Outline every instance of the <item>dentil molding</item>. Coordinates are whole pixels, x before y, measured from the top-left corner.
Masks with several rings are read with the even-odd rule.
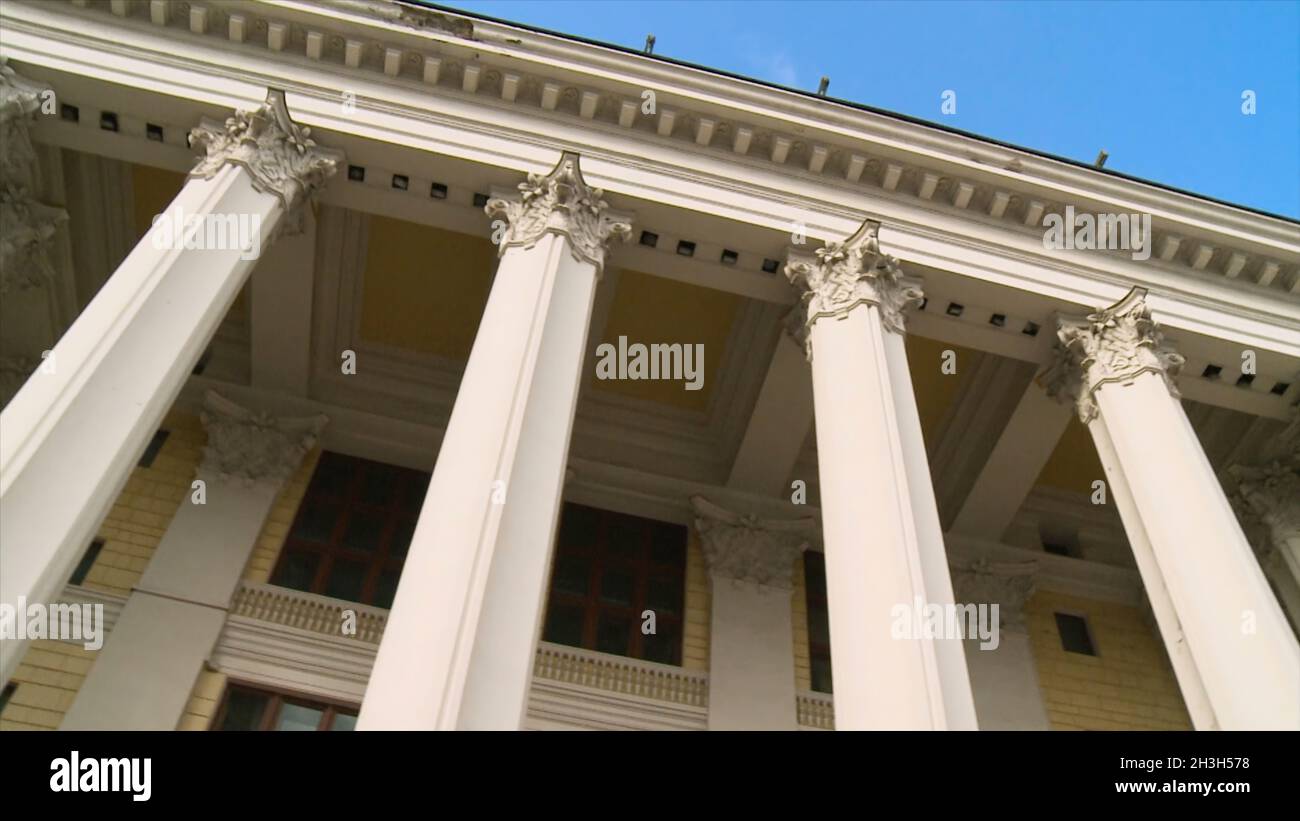
[[[901,335],[905,333],[905,312],[909,307],[920,304],[924,297],[918,280],[903,276],[897,259],[881,251],[878,239],[879,223],[868,220],[845,242],[831,242],[811,255],[791,249],[784,274],[801,292],[800,300],[786,330],[802,324],[803,332],[791,334],[798,341],[802,342],[811,360],[811,328],[820,317],[843,318],[854,308],[863,304],[877,306],[885,329]]]
[[[329,419],[324,415],[296,418],[280,418],[246,409],[212,391],[207,391],[200,417],[209,437],[199,470],[200,476],[214,479],[242,481],[247,484],[262,482],[278,484],[286,480],[298,467],[302,459],[316,444]]]
[[[793,589],[792,573],[794,561],[809,545],[817,530],[816,520],[812,517],[797,519],[763,519],[753,515],[740,515],[713,503],[701,496],[693,496],[690,501],[696,514],[696,529],[700,533],[703,552],[711,577],[743,581],[785,590]]]
[[[1165,343],[1162,332],[1152,318],[1146,299],[1147,290],[1135,287],[1116,304],[1085,317],[1059,317],[1053,363],[1044,378],[1048,394],[1061,401],[1075,403],[1081,422],[1088,423],[1097,416],[1096,391],[1106,384],[1129,384],[1144,373],[1155,373],[1164,380],[1172,396],[1178,399],[1179,395],[1174,379],[1186,360]]]
[[[595,265],[598,277],[602,271],[608,243],[611,239],[626,241],[631,237],[631,215],[612,211],[603,198],[603,190],[589,186],[582,177],[577,153],[565,151],[555,168],[545,175],[529,173],[525,182],[519,184],[517,194],[497,189],[485,205],[485,212],[491,217],[504,219],[509,225],[499,244],[500,255],[509,247],[532,247],[547,233],[556,233],[568,237],[571,252],[576,259]]]

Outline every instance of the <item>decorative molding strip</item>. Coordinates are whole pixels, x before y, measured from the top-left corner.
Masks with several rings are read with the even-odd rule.
[[[104,592],[81,586],[69,584],[63,590],[59,597],[58,603],[69,604],[103,605],[103,629],[105,642],[111,633],[126,603],[127,597]],[[82,645],[82,639],[64,639],[67,643]]]
[[[387,610],[272,585],[244,582],[233,596],[229,610],[231,616],[238,616],[333,637],[343,637],[377,645],[382,636],[388,615]],[[344,611],[350,611],[356,615],[356,636],[345,636],[341,630],[344,620]]]
[[[1225,248],[1220,226],[1236,227],[1257,218],[1238,209],[1083,168],[1049,158],[825,100],[812,100],[701,71],[684,71],[543,34],[452,13],[430,23],[411,8],[372,10],[372,3],[332,0],[324,7],[289,0],[263,14],[195,6],[188,14],[152,16],[142,4],[125,4],[116,16],[90,9],[64,8],[54,14],[143,32],[169,27],[168,38],[216,49],[241,47],[265,59],[310,65],[363,82],[381,82],[531,114],[695,151],[851,190],[874,189],[877,196],[909,198],[926,206],[1015,230],[1041,233],[1041,217],[1069,206],[1109,213],[1150,213],[1157,219],[1156,241],[1166,243],[1200,231],[1180,244],[1185,253],[1162,254],[1162,261],[1190,271],[1212,270],[1225,281],[1239,280],[1275,290],[1300,291],[1300,269],[1250,243]],[[659,114],[640,112],[646,89],[657,93]],[[210,69],[230,73],[214,56]],[[1200,248],[1221,249],[1206,260]]]
[[[703,672],[544,642],[540,641],[534,671],[535,678],[652,700],[700,708],[708,707],[708,674]]]
[[[387,610],[270,585],[244,582],[233,597],[228,621],[211,661],[216,668],[237,679],[355,703],[361,701],[388,614]],[[601,729],[704,729],[707,723],[708,675],[703,672],[546,643],[539,643],[529,710],[530,724]],[[356,613],[357,635],[343,635],[340,631],[345,610]]]

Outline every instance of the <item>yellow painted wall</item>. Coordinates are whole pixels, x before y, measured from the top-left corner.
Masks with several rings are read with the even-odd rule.
[[[0,717],[0,731],[15,730],[43,730],[56,729],[71,705],[99,651],[84,649],[80,644],[49,640],[36,640],[31,642],[28,649],[10,682],[18,686]]]
[[[619,335],[627,337],[627,343],[703,344],[703,384],[700,390],[685,390],[680,380],[596,380],[592,385],[598,390],[695,411],[706,411],[713,387],[720,381],[720,366],[731,329],[742,305],[742,297],[733,294],[625,269],[620,272],[618,283],[605,328],[599,330],[601,342],[617,346]]]
[[[468,358],[486,302],[496,264],[496,248],[487,239],[380,216],[370,216],[358,331],[365,341],[457,359]]]
[[[206,669],[199,674],[184,713],[178,725],[177,730],[186,730],[201,731],[209,729],[221,701],[227,679],[226,674]]]
[[[686,566],[685,593],[685,609],[683,625],[683,643],[682,666],[687,669],[698,670],[707,670],[709,666],[709,647],[711,619],[711,593],[703,553],[699,543],[699,536],[692,526],[689,531]]]
[[[188,498],[207,437],[197,416],[174,411],[167,416],[161,427],[170,433],[150,467],[136,467],[100,527],[97,536],[106,542],[83,584],[89,588],[126,596],[137,583],[180,504]]]
[[[1119,730],[1124,729],[1191,729],[1191,724],[1161,640],[1155,630],[1146,624],[1138,608],[1049,592],[1039,591],[1027,603],[1026,614],[1044,702],[1053,729]],[[1087,617],[1097,655],[1091,656],[1063,651],[1054,615],[1057,611]]]

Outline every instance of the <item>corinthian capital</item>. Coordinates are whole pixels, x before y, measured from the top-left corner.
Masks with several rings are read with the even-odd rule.
[[[49,256],[50,246],[58,225],[67,220],[67,213],[61,209],[45,205],[28,197],[22,187],[0,187],[0,294],[44,286],[55,276],[55,270]]]
[[[7,59],[0,56],[0,145],[3,149],[0,153],[0,184],[30,189],[36,184],[36,154],[31,142],[29,130],[42,103],[41,97],[47,90],[20,76],[7,63]]]
[[[578,154],[565,151],[554,169],[545,175],[529,173],[526,181],[518,185],[518,193],[497,190],[485,205],[485,212],[491,217],[504,219],[508,227],[499,245],[500,255],[509,247],[532,247],[548,232],[568,237],[571,252],[576,259],[594,264],[598,277],[602,271],[608,243],[611,239],[625,241],[631,237],[631,216],[612,211],[604,200],[602,189],[590,187],[582,177]]]
[[[706,562],[712,577],[752,582],[760,585],[787,590],[793,587],[792,573],[794,560],[807,548],[816,531],[815,519],[771,520],[734,513],[699,496],[690,498],[696,514],[695,525],[700,534]]]
[[[208,435],[208,441],[199,470],[200,475],[216,479],[234,479],[249,484],[264,482],[279,484],[288,478],[298,467],[302,459],[315,445],[328,420],[324,415],[283,419],[246,409],[212,391],[208,390],[200,417]]]
[[[342,152],[319,147],[310,136],[310,129],[293,123],[289,115],[283,91],[270,90],[264,105],[255,111],[240,111],[223,122],[205,118],[190,134],[191,145],[205,149],[205,155],[191,171],[189,176],[209,179],[228,163],[242,166],[249,172],[253,187],[260,192],[275,194],[282,202],[287,212],[293,212],[333,175],[343,160]]]
[[[877,305],[885,329],[900,334],[905,333],[905,312],[912,305],[922,302],[923,294],[916,280],[904,277],[896,259],[880,251],[878,239],[879,223],[868,220],[846,241],[829,243],[811,255],[793,251],[785,268],[786,278],[802,291],[799,307],[804,325],[801,337],[811,359],[811,327],[821,317],[843,318],[859,304]]]
[[[1008,629],[1024,632],[1026,628],[1024,617],[1024,606],[1034,590],[1034,574],[1037,570],[1037,563],[1033,561],[1005,562],[993,562],[985,558],[980,558],[963,567],[953,568],[952,577],[957,604],[999,604],[999,622]]]
[[[1153,319],[1145,300],[1146,290],[1135,287],[1116,304],[1085,317],[1059,317],[1053,364],[1044,376],[1048,394],[1060,400],[1075,403],[1081,420],[1086,424],[1097,415],[1096,390],[1109,383],[1128,384],[1144,373],[1161,375],[1174,398],[1179,395],[1173,379],[1184,362],[1184,357],[1163,343],[1163,335]]]
[[[1300,454],[1289,462],[1278,461],[1259,467],[1234,466],[1229,469],[1229,473],[1237,482],[1239,498],[1269,529],[1274,545],[1282,544],[1300,535]]]

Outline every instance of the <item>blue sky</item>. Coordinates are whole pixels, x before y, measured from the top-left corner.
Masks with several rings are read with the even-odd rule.
[[[637,49],[653,31],[657,54],[813,92],[821,76],[830,76],[830,95],[946,125],[1021,146],[1091,163],[1101,148],[1110,153],[1106,168],[1258,209],[1300,219],[1300,2],[928,2],[670,2],[518,0],[507,2],[454,2],[451,7]],[[944,91],[955,91],[956,114],[940,112]],[[1242,114],[1243,91],[1255,92],[1256,114]]]

